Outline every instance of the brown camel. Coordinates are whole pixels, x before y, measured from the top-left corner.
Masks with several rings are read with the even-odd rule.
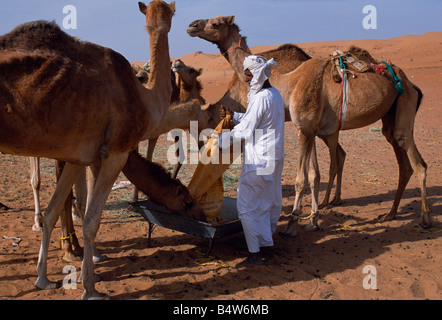
[[[242,62],[250,51],[245,40],[239,33],[239,29],[234,23],[234,17],[229,17],[216,17],[212,19],[196,20],[189,25],[188,34],[192,36],[197,36],[216,44],[222,53],[231,64],[238,77],[243,78]],[[380,217],[381,221],[394,219],[401,198],[412,171],[404,151],[399,148],[393,137],[395,130],[394,118],[401,119],[405,118],[410,119],[410,126],[406,129],[400,129],[412,133],[415,115],[422,97],[421,91],[406,78],[404,73],[398,68],[396,68],[403,82],[407,82],[407,86],[411,92],[397,100],[403,101],[409,99],[408,103],[414,106],[413,113],[407,108],[398,108],[398,115],[394,115],[395,107],[390,113],[389,118],[383,119],[384,128],[383,132],[389,142],[393,145],[400,169],[399,183],[394,203],[389,213]],[[314,132],[329,146],[330,160],[329,180],[324,200],[320,207],[328,205],[334,179],[337,175],[337,181],[335,197],[332,203],[337,204],[341,203],[341,187],[342,175],[345,158],[345,153],[338,141],[339,129],[333,136],[321,134],[319,130]],[[289,114],[286,120],[290,119],[294,122],[292,107],[293,85],[290,81],[289,73],[281,73],[276,69],[272,73],[271,82],[281,93],[284,100],[285,107]],[[425,173],[421,173],[426,166],[414,145],[411,141],[413,155],[410,156],[422,182],[422,194],[423,202],[421,223],[426,226],[432,225],[428,213],[428,207],[426,203],[425,182]],[[379,76],[375,78],[378,86],[387,86],[393,96],[395,92],[391,81]],[[349,50],[358,57],[365,60],[370,56],[366,51],[354,47]],[[373,112],[380,112],[383,107],[389,109],[396,106],[393,99],[388,107],[379,102],[377,111],[374,107]],[[293,212],[297,216],[300,212],[300,197],[296,196]],[[310,57],[300,55],[301,59],[297,65],[310,61]],[[360,100],[353,103],[359,107],[366,105],[368,100]],[[372,82],[367,88],[378,91]],[[313,228],[317,228],[316,223],[317,219],[313,218]],[[279,59],[270,55],[279,63]],[[383,103],[389,103],[387,98]],[[382,117],[381,113],[380,115],[375,121]],[[327,121],[326,117],[321,121]],[[342,127],[344,131],[348,127]],[[372,80],[368,77],[366,81]],[[311,210],[316,212],[316,208]]]
[[[137,64],[136,63],[132,63],[131,66],[135,75],[139,80],[142,84],[147,84],[148,80],[148,70],[146,70],[141,67]]]
[[[128,60],[110,49],[77,40],[63,32],[55,23],[37,22],[22,25],[0,38],[0,152],[26,156],[55,158],[66,162],[44,219],[43,237],[37,269],[38,275],[36,286],[42,289],[53,288],[57,286],[47,278],[47,252],[51,233],[68,195],[85,166],[90,166],[93,179],[88,179],[88,200],[86,213],[83,221],[84,253],[82,272],[84,289],[83,298],[104,298],[96,290],[94,284],[94,268],[92,260],[94,243],[104,205],[114,182],[127,161],[130,152],[154,130],[158,129],[169,106],[171,93],[168,36],[176,3],[169,4],[159,0],[154,0],[147,6],[139,2],[140,11],[146,16],[146,28],[149,34],[152,66],[147,91],[134,76]],[[178,191],[169,196],[182,198],[182,209],[194,209]]]

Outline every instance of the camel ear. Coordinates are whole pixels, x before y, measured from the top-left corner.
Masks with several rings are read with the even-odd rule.
[[[169,7],[172,12],[173,15],[175,12],[175,1],[173,1],[169,6]]]
[[[203,71],[203,68],[199,68],[195,71],[197,71],[197,77],[201,75]]]
[[[234,24],[235,16],[228,16],[227,19],[227,23],[228,25],[232,25]]]
[[[141,11],[145,16],[147,13],[147,6],[142,2],[138,2],[140,12]]]
[[[178,185],[176,189],[176,191],[175,195],[177,196],[182,193],[182,191],[181,186]]]

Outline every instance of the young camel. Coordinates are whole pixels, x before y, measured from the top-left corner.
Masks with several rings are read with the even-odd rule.
[[[207,106],[204,106],[205,101],[201,94],[202,87],[198,77],[202,74],[202,69],[197,69],[186,65],[179,59],[172,62],[172,85],[174,92],[171,97],[171,105],[164,118],[161,127],[157,131],[150,134],[148,140],[148,146],[146,159],[152,161],[154,150],[157,142],[160,135],[167,133],[174,129],[190,130],[190,121],[198,121],[198,134],[203,130],[210,127],[211,121],[211,116],[207,110]],[[172,178],[176,178],[182,162],[178,162],[174,167],[172,174]],[[133,201],[138,201],[138,190],[135,186],[134,190]],[[176,138],[175,142],[178,142],[178,138]]]
[[[129,63],[125,58],[110,49],[86,42],[79,41],[69,36],[53,23],[39,22],[21,25],[0,39],[0,151],[17,155],[60,159],[66,162],[45,216],[42,241],[37,269],[38,275],[36,286],[45,290],[57,286],[47,278],[47,256],[50,236],[58,216],[69,193],[85,166],[90,166],[93,179],[88,180],[88,200],[86,213],[83,221],[84,253],[82,272],[85,299],[105,297],[96,291],[94,283],[94,269],[92,258],[94,243],[104,205],[116,178],[127,162],[129,153],[136,148],[139,141],[147,138],[150,132],[157,130],[169,106],[171,92],[168,36],[175,7],[174,3],[169,5],[159,0],[154,0],[147,6],[139,2],[140,10],[146,18],[146,27],[149,34],[152,67],[148,88],[144,88],[134,76]],[[194,208],[182,191],[177,188],[177,195],[171,194],[179,204],[179,211]]]
[[[402,132],[412,133],[415,115],[420,103],[422,96],[420,89],[410,82],[402,71],[395,67],[409,91],[404,97],[397,98],[404,104],[409,104],[415,107],[397,108],[398,115],[395,114],[396,108],[395,100],[378,98],[376,94],[369,94],[378,90],[377,86],[386,86],[392,96],[396,96],[395,90],[390,79],[375,75],[372,80],[364,75],[358,75],[358,78],[372,83],[362,88],[372,99],[384,101],[376,103],[379,109],[373,108],[372,112],[379,112],[383,109],[390,110],[389,115],[383,121],[384,128],[383,132],[389,143],[393,145],[400,170],[398,187],[393,205],[389,213],[380,217],[381,221],[393,219],[397,211],[402,194],[411,175],[412,169],[408,161],[408,157],[398,145],[393,136],[396,129],[394,119],[409,119],[409,128],[401,128]],[[231,64],[238,77],[243,79],[242,62],[250,51],[244,39],[239,33],[239,29],[234,23],[234,16],[228,17],[216,17],[211,19],[196,20],[189,25],[188,34],[194,37],[196,36],[216,44],[222,53]],[[330,160],[329,180],[324,200],[319,207],[328,206],[330,195],[334,179],[337,175],[336,193],[332,203],[337,204],[341,203],[341,187],[342,175],[345,158],[345,153],[338,141],[339,129],[331,135],[323,134],[319,131],[314,133],[326,143],[329,150],[331,162]],[[410,156],[421,180],[422,200],[422,206],[421,225],[430,226],[431,222],[428,213],[428,207],[426,203],[425,180],[425,164],[414,146],[414,142],[410,142],[412,152]],[[280,92],[284,100],[285,106],[290,115],[287,120],[291,118],[294,122],[292,106],[293,85],[286,73],[272,72],[271,82]],[[350,51],[362,59],[372,59],[366,51],[352,47]],[[298,186],[293,212],[295,216],[300,215],[300,198]],[[354,104],[360,108],[367,105],[368,100],[358,99]],[[317,228],[317,215],[313,214],[312,227]],[[310,61],[310,57],[306,56],[298,65]],[[318,211],[315,204],[311,211]],[[372,122],[382,118],[382,114]],[[336,93],[339,93],[339,89],[336,85]],[[339,97],[333,103],[338,104]],[[321,121],[328,121],[325,116]],[[390,103],[386,107],[383,103]],[[344,125],[343,130],[348,129]],[[317,198],[313,201],[317,203]]]

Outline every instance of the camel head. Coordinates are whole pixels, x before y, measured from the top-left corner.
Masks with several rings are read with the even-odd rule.
[[[183,185],[179,179],[174,179],[175,196],[168,199],[166,207],[172,212],[182,216],[185,216],[198,221],[206,221],[206,217],[203,210],[197,205],[190,193],[187,187]]]
[[[146,19],[146,28],[148,31],[154,29],[158,30],[163,28],[164,32],[169,32],[171,27],[172,21],[172,17],[175,11],[175,1],[170,4],[168,4],[161,0],[152,0],[147,7],[143,2],[138,2],[139,8],[141,12],[145,15]]]
[[[202,68],[196,69],[192,67],[186,65],[179,59],[176,60],[172,62],[172,70],[178,74],[181,79],[185,83],[190,86],[194,86],[197,82],[197,77],[199,77],[202,73]]]
[[[179,101],[182,102],[187,101],[191,99],[200,99],[204,104],[204,100],[201,95],[202,87],[201,82],[197,79],[202,73],[202,69],[196,69],[192,67],[185,65],[180,59],[173,61],[172,66],[173,73],[175,74],[175,84],[179,90]]]
[[[147,71],[138,65],[134,63],[132,63],[131,66],[134,73],[138,80],[143,84],[147,84],[149,76]]]
[[[218,44],[223,42],[230,37],[230,31],[232,26],[239,28],[234,24],[235,16],[219,16],[211,19],[202,19],[193,21],[188,27],[187,32],[191,37],[198,37],[206,40],[213,43]]]

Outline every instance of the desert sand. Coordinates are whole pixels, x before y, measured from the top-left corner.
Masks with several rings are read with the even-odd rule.
[[[235,300],[244,299],[261,300],[308,300],[423,299],[440,300],[442,296],[442,154],[441,140],[442,98],[442,31],[420,35],[412,35],[384,40],[367,40],[303,43],[298,45],[313,57],[327,56],[335,49],[347,49],[351,44],[367,49],[377,59],[389,59],[404,70],[411,81],[423,90],[424,100],[417,114],[414,133],[417,146],[428,165],[427,193],[434,223],[432,228],[424,230],[418,226],[421,205],[418,179],[413,175],[404,193],[396,220],[379,224],[374,219],[390,209],[397,184],[398,169],[393,151],[382,135],[380,122],[357,130],[341,132],[340,141],[347,153],[342,190],[343,204],[321,210],[320,231],[312,232],[304,229],[305,223],[300,223],[297,236],[291,238],[275,235],[274,255],[266,260],[265,265],[246,269],[237,269],[233,266],[245,257],[247,250],[242,232],[216,240],[210,257],[204,260],[202,254],[207,248],[207,240],[161,227],[154,228],[151,248],[147,243],[148,224],[139,214],[128,209],[132,194],[132,187],[113,190],[108,200],[97,237],[97,248],[109,258],[95,267],[101,280],[95,288],[117,300]],[[62,300],[79,299],[83,291],[81,283],[74,289],[39,290],[34,287],[38,254],[42,233],[32,231],[34,208],[29,176],[29,158],[1,154],[0,161],[0,201],[11,209],[0,213],[0,300]],[[204,99],[215,103],[225,92],[232,75],[231,67],[220,54],[195,53],[180,57],[186,64],[204,69],[202,77]],[[293,123],[286,123],[285,149],[286,157],[282,181],[283,189],[283,210],[277,231],[284,231],[293,205],[297,160],[297,136]],[[81,261],[63,262],[58,240],[61,234],[59,221],[51,239],[47,273],[52,281],[61,281],[65,276],[62,269],[71,264],[80,273]],[[46,208],[55,187],[54,160],[42,159],[42,207]],[[317,142],[321,173],[321,199],[325,191],[329,162],[328,152],[322,142]],[[235,164],[226,173],[225,196],[236,197],[236,186],[241,167]],[[167,167],[166,151],[174,143],[161,136],[153,159]],[[195,165],[184,165],[178,177],[186,184],[190,181]],[[308,191],[303,201],[305,213],[309,213],[310,197]],[[367,282],[368,268],[376,272],[376,281]],[[22,238],[17,246],[2,236]],[[81,222],[75,222],[77,234],[82,242]],[[274,47],[252,47],[254,54]],[[140,151],[145,153],[147,142],[142,142]],[[121,173],[118,181],[127,180]]]

